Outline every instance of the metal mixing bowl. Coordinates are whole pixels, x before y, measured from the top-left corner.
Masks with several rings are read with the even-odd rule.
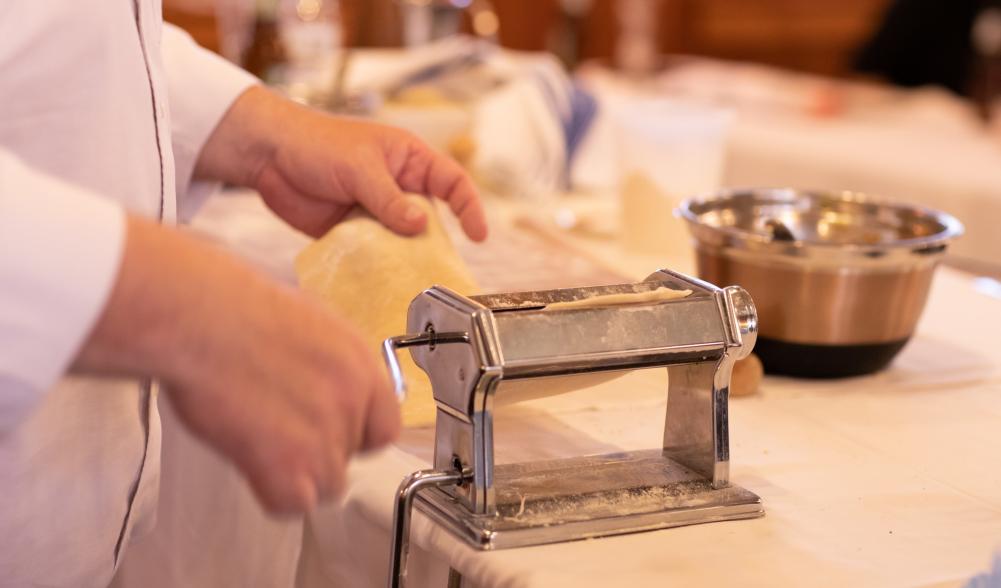
[[[684,201],[679,209],[694,237],[699,275],[711,283],[740,285],[750,293],[758,310],[759,336],[755,349],[769,372],[809,377],[839,377],[871,373],[886,366],[911,337],[924,307],[935,268],[945,252],[948,242],[963,233],[962,225],[952,216],[936,211],[895,203],[858,193],[806,191],[787,189],[740,189]]]

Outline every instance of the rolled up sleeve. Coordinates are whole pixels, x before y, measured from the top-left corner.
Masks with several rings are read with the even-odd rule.
[[[226,112],[240,94],[259,82],[255,77],[213,53],[198,46],[188,34],[169,24],[164,26],[162,42],[162,56],[167,79],[178,198],[178,215],[181,220],[188,220],[204,200],[219,184],[193,181],[193,174],[202,148]]]
[[[27,166],[14,156],[0,148],[0,431],[27,414],[68,368],[100,315],[116,278],[121,261],[125,242],[125,214],[121,207],[86,190],[61,181]]]

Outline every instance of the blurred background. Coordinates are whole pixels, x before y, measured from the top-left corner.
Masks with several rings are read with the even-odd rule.
[[[893,52],[889,38],[876,39],[878,32],[884,37],[897,37],[901,54],[907,42],[915,49],[921,40],[948,53],[928,61],[928,77],[945,73],[940,81],[963,94],[975,94],[986,84],[989,71],[975,60],[996,57],[999,31],[981,31],[993,39],[975,39],[972,25],[979,15],[981,28],[997,24],[996,2],[962,0],[952,2],[872,0],[652,0],[643,3],[614,0],[492,0],[488,2],[457,0],[451,4],[460,7],[482,4],[496,16],[497,41],[506,48],[530,51],[551,51],[572,67],[588,59],[622,64],[623,26],[618,14],[624,4],[648,4],[647,12],[653,20],[654,48],[658,54],[686,54],[762,63],[798,71],[834,76],[849,76],[861,69],[879,67],[874,63],[860,63],[864,49],[881,41],[883,51]],[[186,29],[204,46],[223,53],[226,21],[240,18],[235,13],[252,11],[259,27],[257,34],[267,36],[279,10],[279,0],[164,0],[165,19]],[[434,5],[430,0],[410,3],[399,0],[317,0],[311,4],[338,4],[344,44],[363,47],[389,47],[405,45],[404,14],[409,6]],[[474,10],[461,15],[460,30],[472,33]],[[905,77],[902,73],[895,81],[911,85],[922,83],[918,76]],[[954,72],[942,72],[948,60],[953,60]],[[964,76],[962,70],[976,69],[976,75]],[[242,55],[256,60],[268,56]]]
[[[690,257],[684,230],[671,212],[684,197],[729,187],[770,186],[860,191],[945,210],[961,218],[968,235],[955,247],[951,262],[992,276],[1001,274],[1001,239],[994,227],[1001,219],[1001,10],[999,0],[441,0],[164,0],[165,18],[189,31],[198,42],[239,64],[297,100],[333,111],[368,117],[410,129],[465,164],[490,194],[533,203],[524,221],[559,238],[588,237],[597,254],[621,259],[625,251],[641,263]],[[599,240],[617,234],[614,244]]]

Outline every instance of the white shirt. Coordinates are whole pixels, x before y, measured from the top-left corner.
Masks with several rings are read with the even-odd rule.
[[[200,48],[181,32],[162,26],[159,0],[49,0],[34,2],[0,0],[0,513],[0,586],[107,586],[129,540],[152,524],[159,466],[159,425],[154,392],[137,382],[62,377],[104,306],[117,272],[124,243],[124,210],[169,223],[193,210],[191,176],[199,150],[232,101],[256,80]]]

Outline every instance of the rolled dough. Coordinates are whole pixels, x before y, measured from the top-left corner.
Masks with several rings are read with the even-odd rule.
[[[411,238],[395,234],[365,212],[357,210],[300,253],[295,263],[300,286],[321,299],[327,306],[352,320],[363,329],[369,348],[378,353],[383,339],[405,334],[408,306],[415,296],[432,285],[443,285],[465,295],[477,294],[478,288],[442,227],[429,198],[411,195],[411,199],[423,206],[428,218],[426,232]],[[434,425],[435,407],[428,377],[411,359],[409,352],[401,351],[399,355],[408,387],[408,396],[401,408],[404,426],[415,427]]]
[[[603,307],[613,305],[619,305],[666,301],[686,297],[691,294],[691,290],[676,290],[661,286],[654,290],[644,292],[611,294],[601,295],[573,301],[548,304],[544,310],[556,310]]]

